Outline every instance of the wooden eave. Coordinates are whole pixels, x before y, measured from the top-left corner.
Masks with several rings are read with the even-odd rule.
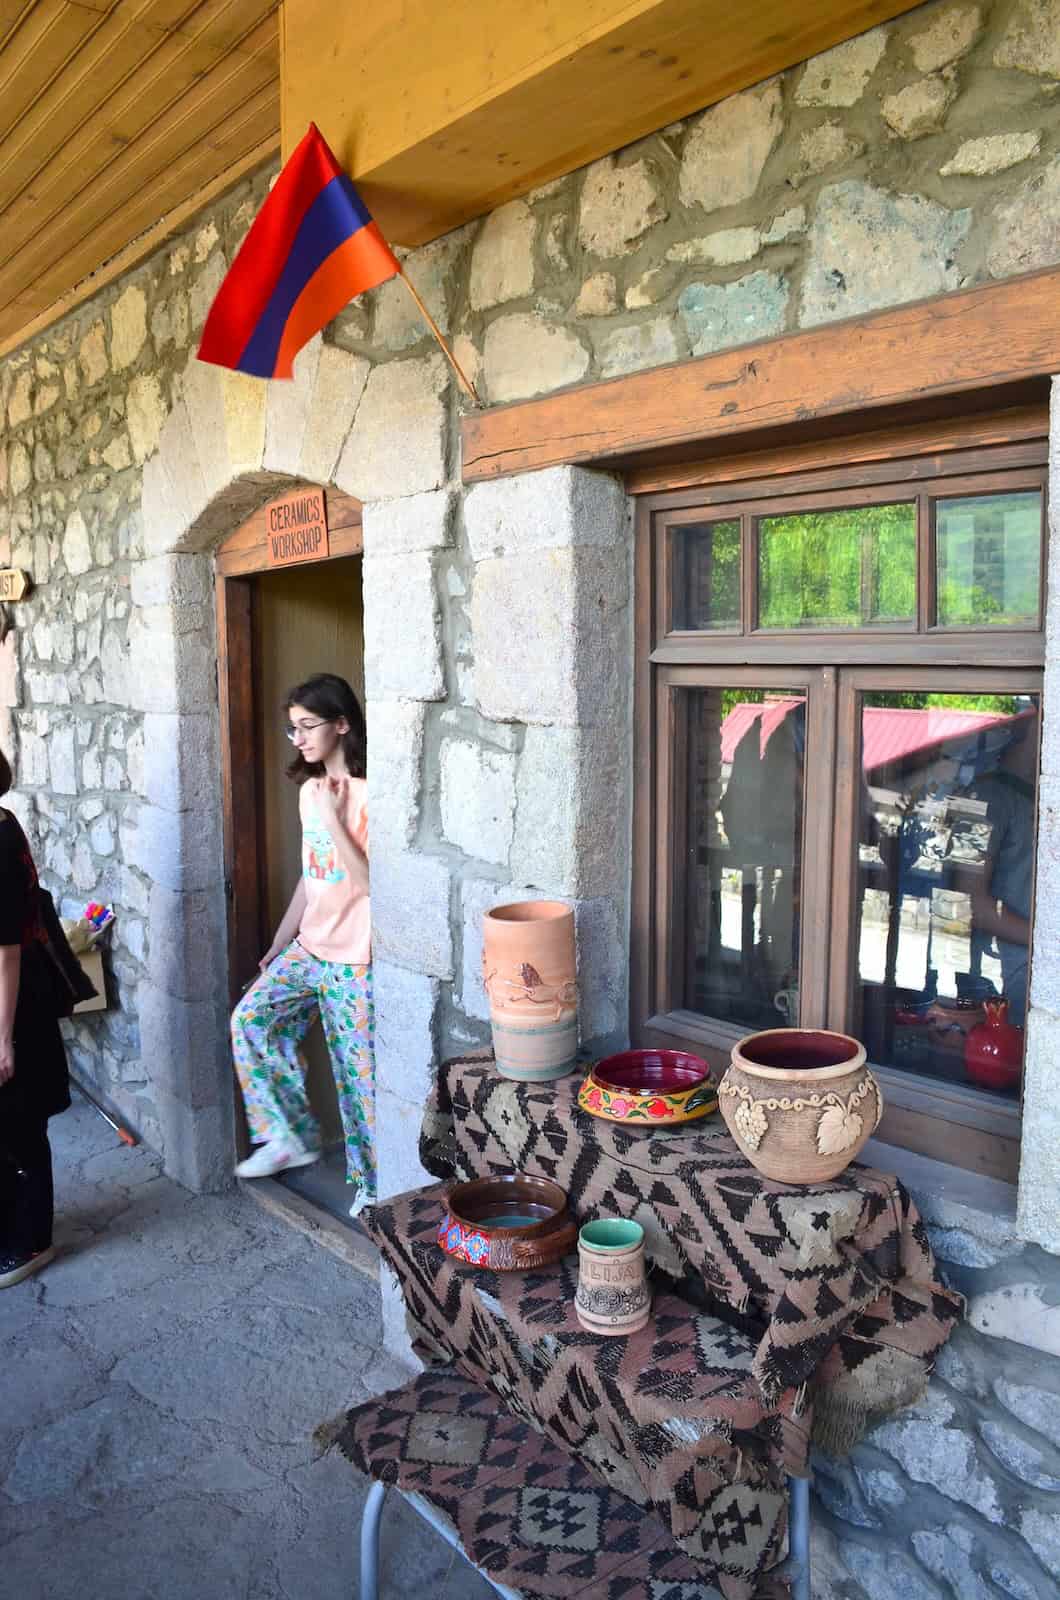
[[[742,7],[727,0],[495,0],[381,0],[358,26],[336,36],[334,0],[284,0],[283,149],[288,153],[314,119],[353,177],[387,236],[399,245],[420,245],[508,201],[910,9],[909,0],[758,0]]]

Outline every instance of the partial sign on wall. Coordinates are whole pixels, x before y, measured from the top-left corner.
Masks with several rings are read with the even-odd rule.
[[[28,574],[20,569],[9,568],[0,570],[0,602],[9,602],[21,600],[28,594],[32,586],[32,582]]]
[[[305,488],[290,492],[269,503],[263,510],[267,562],[270,567],[317,561],[326,558],[329,552],[325,497],[322,488]]]

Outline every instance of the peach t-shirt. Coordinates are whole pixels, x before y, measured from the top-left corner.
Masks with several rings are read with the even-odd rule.
[[[371,962],[370,898],[366,892],[352,886],[330,834],[316,807],[313,779],[300,786],[299,809],[302,828],[302,867],[307,901],[297,939],[310,954],[325,961],[365,965]],[[363,852],[368,855],[367,785],[364,779],[346,778],[342,815],[347,831]]]

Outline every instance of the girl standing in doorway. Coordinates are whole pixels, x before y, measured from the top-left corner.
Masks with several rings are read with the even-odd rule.
[[[300,786],[299,807],[302,830],[302,874],[271,946],[260,963],[261,974],[236,1007],[231,1026],[234,1058],[255,1150],[235,1170],[243,1178],[267,1176],[316,1161],[320,1153],[320,1130],[308,1101],[300,1045],[318,1013],[322,1023],[334,1077],[345,1138],[347,1181],[357,1186],[351,1217],[375,1198],[373,1015],[364,716],[356,695],[344,679],[325,672],[292,689],[287,696],[288,736],[298,752],[287,773]]]

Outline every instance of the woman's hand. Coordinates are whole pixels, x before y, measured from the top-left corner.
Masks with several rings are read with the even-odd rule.
[[[266,972],[271,964],[281,952],[283,946],[274,942],[262,957],[258,964],[259,972],[263,973]]]
[[[342,810],[346,792],[347,780],[327,776],[313,780],[315,787],[314,797],[319,815],[330,833],[335,836],[336,829],[342,827]]]
[[[0,1085],[6,1084],[13,1077],[15,1069],[14,1044],[13,1037],[0,1038]]]

